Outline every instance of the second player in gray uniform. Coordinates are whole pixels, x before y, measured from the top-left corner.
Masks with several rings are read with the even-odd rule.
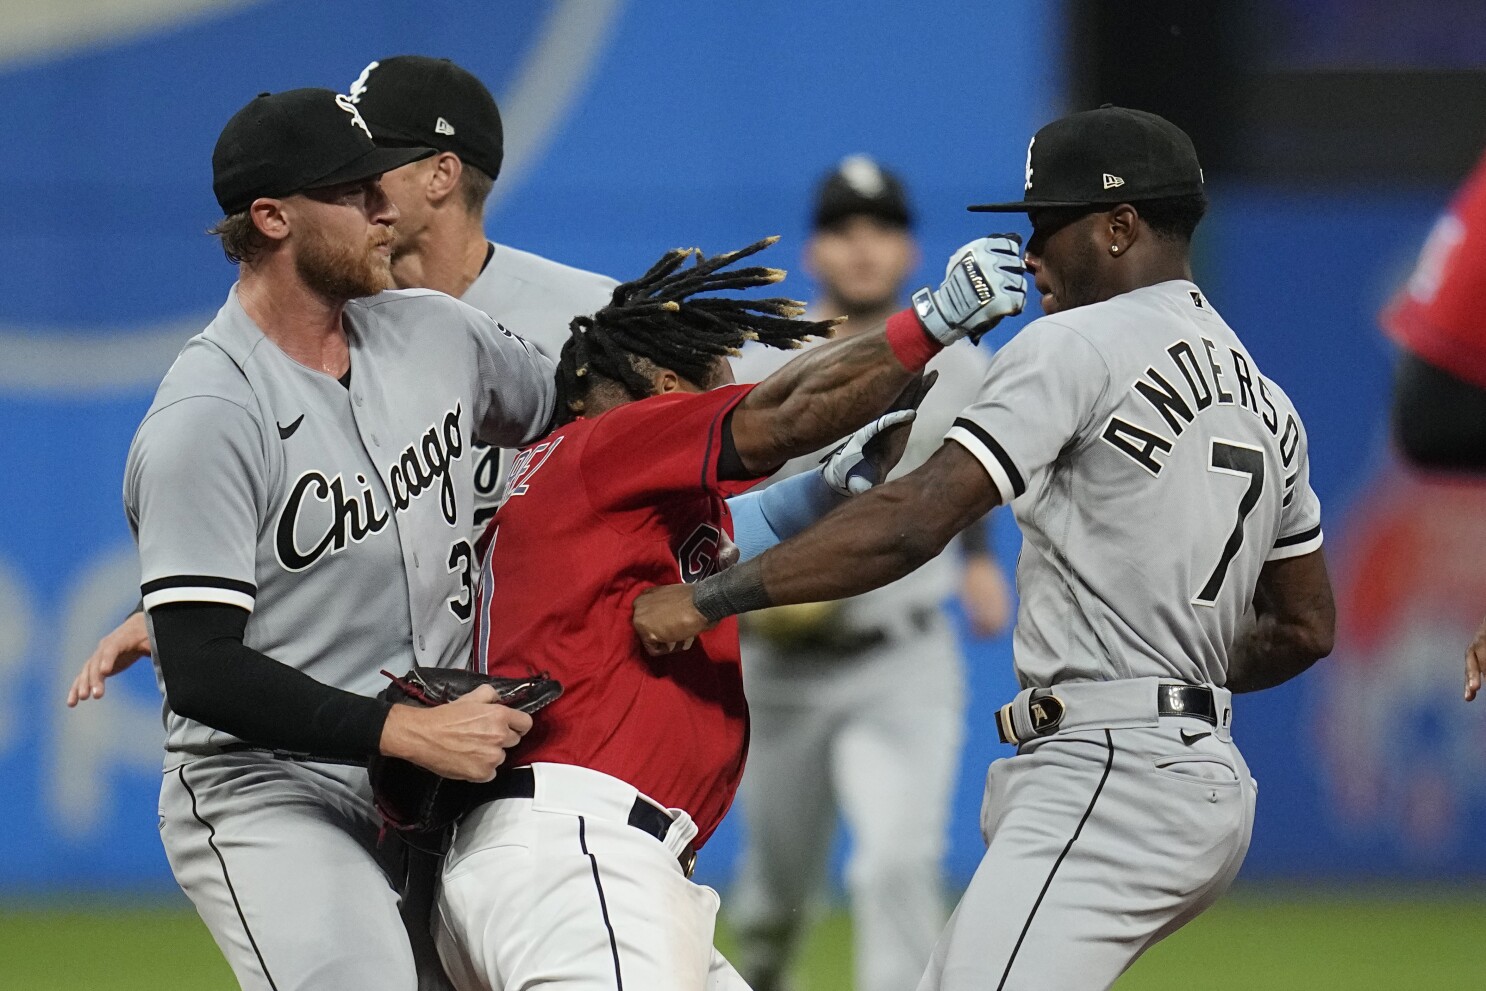
[[[646,642],[679,642],[724,615],[763,606],[853,594],[888,582],[935,554],[953,534],[997,504],[1009,503],[1023,532],[1014,661],[1023,690],[997,714],[997,727],[1019,752],[990,766],[980,819],[988,851],[938,944],[920,989],[1106,989],[1144,950],[1200,913],[1228,888],[1248,850],[1257,788],[1232,737],[1231,692],[1263,689],[1297,675],[1332,649],[1334,607],[1321,546],[1320,505],[1310,485],[1308,441],[1295,406],[1259,365],[1190,277],[1190,237],[1206,205],[1201,169],[1188,136],[1156,115],[1107,106],[1056,121],[1039,131],[1029,149],[1024,200],[989,208],[1030,213],[1033,233],[1025,254],[1048,316],[1027,326],[995,355],[980,399],[954,423],[946,442],[922,468],[857,499],[801,535],[700,585],[655,590],[636,603],[636,628]],[[909,681],[885,705],[912,693]]]
[[[404,757],[450,777],[487,781],[531,719],[491,703],[489,690],[439,710],[393,706],[370,698],[383,684],[377,669],[464,664],[473,602],[471,434],[511,447],[544,431],[556,402],[551,363],[485,314],[442,294],[421,290],[388,293],[394,208],[376,180],[381,173],[431,154],[433,150],[378,148],[354,104],[329,90],[296,90],[250,101],[224,128],[213,157],[214,187],[226,217],[215,228],[241,275],[214,321],[186,346],[164,380],[131,446],[125,474],[125,505],[139,545],[143,599],[168,709],[159,829],[173,871],[246,989],[413,989],[421,974],[413,947],[426,944],[426,917],[400,921],[399,867],[381,843],[363,769],[314,759],[283,759],[285,753],[359,761],[375,752]],[[441,979],[430,957],[422,977]]]
[[[943,603],[959,590],[974,628],[994,634],[1007,623],[1009,591],[978,525],[965,531],[979,543],[939,557],[891,585],[839,603],[782,607],[743,627],[744,676],[753,724],[748,766],[739,795],[745,825],[742,867],[729,901],[740,971],[756,991],[777,989],[810,919],[806,907],[821,886],[839,809],[853,840],[846,876],[854,929],[856,987],[862,991],[905,991],[917,984],[945,918],[941,870],[947,823],[963,735],[964,693],[961,650]],[[906,282],[918,262],[907,195],[899,179],[867,156],[847,157],[822,180],[817,193],[804,264],[823,292],[813,309],[816,318],[847,316],[834,337],[873,327],[901,307]],[[907,450],[893,477],[910,472],[930,456],[957,414],[975,400],[988,364],[986,353],[965,341],[941,352],[927,367],[939,376],[919,410]],[[795,354],[754,345],[733,363],[739,382],[759,382]],[[817,467],[818,454],[787,463],[776,478]],[[916,685],[911,700],[897,691],[906,679]],[[911,734],[897,732],[904,719],[916,726]]]
[[[574,316],[591,314],[609,302],[617,281],[487,239],[484,227],[485,204],[503,159],[503,130],[498,107],[490,91],[472,74],[449,60],[407,54],[369,62],[348,90],[380,144],[424,146],[436,149],[438,154],[389,173],[382,182],[401,212],[391,269],[397,286],[438,289],[488,313],[556,361]],[[476,468],[476,526],[481,531],[497,507],[504,465],[509,465],[510,453],[476,442],[474,453]]]

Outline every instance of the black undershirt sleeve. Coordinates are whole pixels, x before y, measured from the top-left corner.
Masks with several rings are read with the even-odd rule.
[[[759,473],[751,472],[745,467],[737,450],[732,428],[732,419],[735,408],[727,412],[721,428],[721,444],[719,454],[717,475],[720,480],[745,481],[760,477]]]
[[[336,759],[361,761],[377,751],[390,703],[330,687],[244,644],[243,639],[249,613],[240,607],[209,603],[181,603],[160,606],[151,611],[158,660],[171,710],[257,746]]]
[[[1486,391],[1406,352],[1401,357],[1395,373],[1392,414],[1393,431],[1402,452],[1409,461],[1426,468],[1469,471],[1486,471]]]

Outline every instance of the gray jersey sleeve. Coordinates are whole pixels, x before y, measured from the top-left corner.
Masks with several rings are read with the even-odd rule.
[[[1298,446],[1295,472],[1284,480],[1280,526],[1275,545],[1265,560],[1274,561],[1309,554],[1322,546],[1321,504],[1310,484],[1310,468],[1307,435],[1297,416],[1295,442]]]
[[[461,304],[475,346],[478,402],[474,418],[476,439],[493,446],[508,448],[519,448],[543,434],[552,417],[556,402],[555,365],[533,345],[512,333],[486,314],[472,307]]]
[[[1106,364],[1096,349],[1078,332],[1053,320],[1040,319],[1021,331],[993,357],[978,400],[957,418],[945,437],[962,445],[982,464],[1007,504],[1024,492],[1030,475],[1052,463],[1065,448],[1082,440],[1094,426],[1108,390],[1110,375]]]
[[[131,449],[125,473],[125,508],[138,540],[144,608],[148,611],[162,604],[180,602],[212,602],[234,605],[252,612],[256,594],[255,557],[259,540],[268,474],[260,425],[244,407],[219,397],[196,396],[179,400],[152,413],[142,425]]]

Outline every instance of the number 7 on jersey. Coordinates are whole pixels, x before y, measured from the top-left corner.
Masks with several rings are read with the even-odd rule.
[[[1265,479],[1264,452],[1260,448],[1215,438],[1211,442],[1211,450],[1208,470],[1212,472],[1247,477],[1248,485],[1238,503],[1236,523],[1223,549],[1216,566],[1202,588],[1192,600],[1195,605],[1214,605],[1219,594],[1230,565],[1244,542],[1246,519],[1258,503],[1263,490]]]

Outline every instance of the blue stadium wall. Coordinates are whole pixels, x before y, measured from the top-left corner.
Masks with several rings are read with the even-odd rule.
[[[841,155],[864,150],[895,166],[911,183],[930,280],[945,253],[984,230],[963,204],[1018,194],[1029,135],[1059,109],[1056,5],[850,3],[709,5],[583,0],[568,2],[129,0],[82,18],[14,3],[0,51],[0,178],[7,211],[0,238],[0,726],[0,895],[55,891],[168,889],[172,882],[152,826],[159,771],[159,694],[145,664],[119,679],[105,700],[71,712],[61,702],[80,661],[137,599],[137,568],[119,500],[123,459],[131,436],[174,352],[220,305],[234,274],[204,230],[217,216],[210,189],[209,153],[222,122],[254,93],[310,84],[344,89],[370,59],[406,51],[448,56],[482,75],[503,102],[509,157],[488,219],[492,237],[579,266],[625,278],[672,245],[730,248],[771,232],[785,235],[776,263],[797,263],[811,186]],[[1472,522],[1486,513],[1476,489],[1411,478],[1388,459],[1384,410],[1390,357],[1374,314],[1403,275],[1449,190],[1287,194],[1212,178],[1214,210],[1200,241],[1201,282],[1268,372],[1289,390],[1309,422],[1315,484],[1328,510],[1328,542],[1350,617],[1339,656],[1291,686],[1239,702],[1237,732],[1261,785],[1260,814],[1245,876],[1347,878],[1480,876],[1466,843],[1486,822],[1486,717],[1458,702],[1459,650],[1485,601]],[[985,763],[1003,755],[988,715],[1013,688],[1008,641],[971,645],[972,722],[956,803],[948,874],[963,882],[979,858],[976,812]],[[704,853],[702,876],[724,884],[736,851],[738,823],[730,820]],[[1003,512],[996,536],[1007,561],[1017,553],[1016,530]]]

